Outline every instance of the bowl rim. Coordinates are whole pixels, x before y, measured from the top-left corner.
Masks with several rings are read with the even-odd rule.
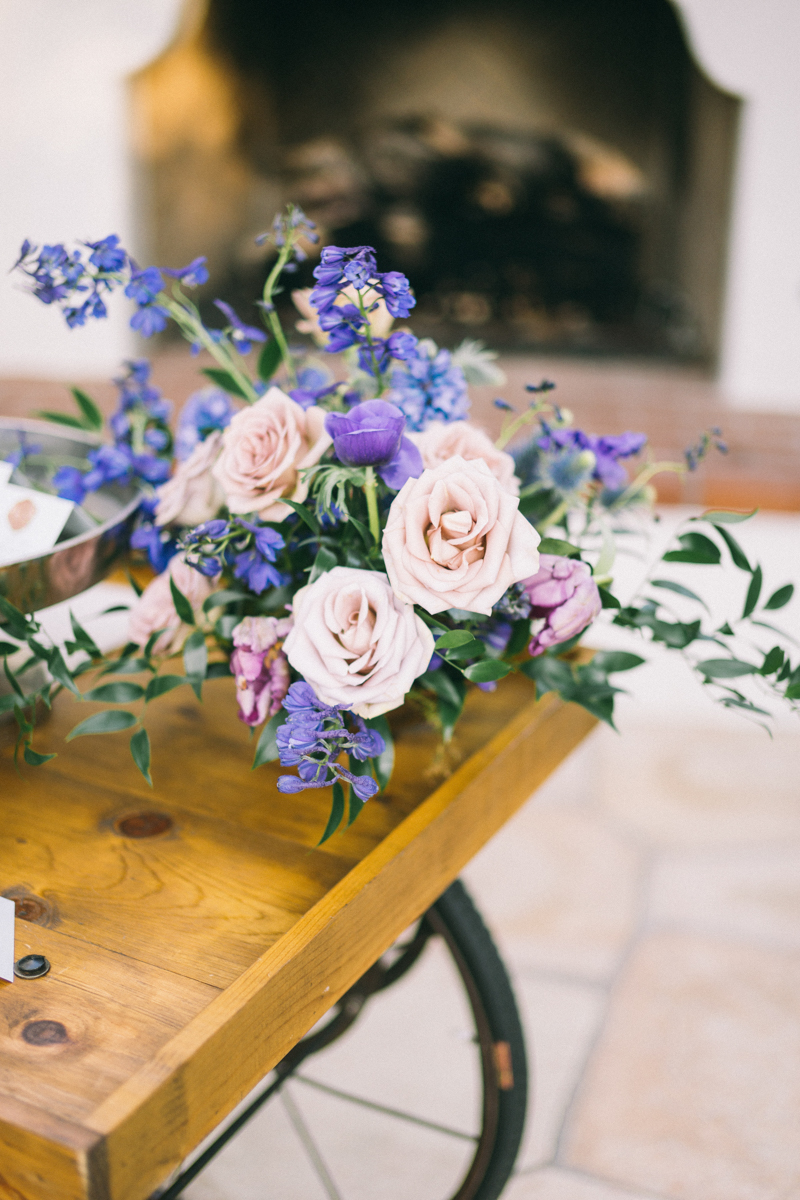
[[[69,539],[58,543],[46,554],[34,555],[0,566],[0,574],[22,564],[49,558],[54,555],[98,538],[118,526],[131,516],[140,505],[145,494],[144,489],[140,489],[133,498],[121,508],[119,512],[101,524]],[[84,443],[91,447],[103,445],[102,439],[87,431],[61,426],[54,422],[40,421],[34,419],[0,416],[0,430],[15,429],[27,433],[59,436]]]

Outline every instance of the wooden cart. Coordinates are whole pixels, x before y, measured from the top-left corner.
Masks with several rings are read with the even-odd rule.
[[[61,696],[38,741],[61,753],[45,767],[16,774],[7,748],[0,762],[0,892],[17,903],[16,955],[43,954],[52,966],[47,976],[0,985],[0,1200],[144,1200],[452,882],[466,863],[595,725],[591,715],[550,695],[537,702],[530,681],[514,675],[491,694],[472,691],[456,736],[461,764],[437,786],[435,737],[427,728],[398,717],[396,769],[387,795],[369,803],[351,828],[315,850],[331,801],[327,791],[283,797],[275,789],[277,766],[251,771],[247,732],[235,717],[231,680],[209,683],[202,708],[185,688],[173,692],[154,708],[151,722],[155,787],[151,792],[129,762],[122,735],[86,738],[64,746],[63,735],[94,708]]]

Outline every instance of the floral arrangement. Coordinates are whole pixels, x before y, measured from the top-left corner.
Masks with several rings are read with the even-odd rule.
[[[749,579],[743,611],[720,627],[703,628],[703,616],[681,621],[668,607],[671,594],[705,608],[699,596],[677,582],[650,576],[639,596],[623,607],[612,591],[616,540],[651,511],[655,473],[693,469],[713,445],[724,451],[718,429],[704,435],[682,463],[643,462],[645,435],[593,436],[573,427],[571,414],[550,400],[551,382],[530,385],[522,411],[498,398],[505,424],[497,442],[469,420],[469,383],[503,383],[492,353],[469,341],[452,353],[414,335],[405,324],[416,302],[405,275],[380,271],[371,247],[322,247],[313,289],[292,293],[312,346],[289,346],[274,305],[283,280],[313,249],[317,232],[300,210],[291,205],[264,238],[275,257],[259,305],[263,327],[247,326],[224,301],[215,302],[226,323],[209,329],[186,291],[209,278],[202,258],[181,270],[139,268],[114,236],[75,247],[24,245],[17,265],[38,300],[59,307],[71,327],[106,315],[106,295],[119,288],[136,305],[131,326],[146,338],[174,321],[195,350],[205,349],[217,361],[170,431],[168,403],[151,383],[147,361],[127,363],[110,429],[114,441],[89,451],[88,470],[54,464],[52,490],[80,504],[88,492],[112,482],[138,480],[144,494],[131,545],[157,572],[130,611],[129,643],[106,657],[73,616],[73,639],[61,647],[44,643],[39,623],[0,597],[0,614],[12,641],[0,644],[11,692],[0,704],[16,713],[24,761],[38,766],[54,756],[32,749],[36,705],[64,687],[81,700],[111,705],[80,722],[68,738],[129,730],[132,759],[150,782],[149,704],[176,687],[190,686],[200,700],[205,681],[233,675],[240,720],[258,730],[253,766],[277,759],[292,771],[277,780],[281,793],[332,786],[332,810],[322,841],[389,782],[394,754],[387,713],[413,702],[449,743],[470,685],[489,691],[513,671],[530,676],[540,695],[553,690],[613,725],[614,676],[645,661],[629,651],[574,655],[576,643],[605,610],[606,618],[680,652],[724,705],[760,719],[769,715],[763,697],[800,700],[800,671],[766,615],[788,603],[794,588],[786,583],[761,604],[762,572],[745,557],[730,527],[751,515],[717,511],[692,520],[660,561],[713,565],[726,555]],[[95,432],[103,420],[91,398],[76,389],[77,415],[41,414]],[[37,661],[48,665],[48,683],[27,692],[25,673]],[[14,672],[8,661],[23,643],[31,656]],[[766,628],[770,644],[736,645]],[[78,682],[87,671],[96,676],[83,693]],[[632,479],[623,464],[640,458]]]

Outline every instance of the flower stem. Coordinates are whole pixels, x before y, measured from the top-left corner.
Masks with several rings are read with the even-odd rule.
[[[239,368],[229,348],[224,341],[215,341],[204,326],[194,306],[182,296],[174,299],[163,292],[158,295],[158,302],[165,307],[188,340],[199,343],[215,358],[221,367],[234,378],[250,404],[259,399],[259,395],[248,375]]]
[[[297,378],[294,363],[291,357],[284,333],[274,306],[273,299],[274,290],[279,277],[291,255],[294,243],[289,237],[279,253],[276,261],[266,280],[263,291],[263,311],[266,317],[266,321],[280,349],[283,362],[293,388],[297,386]]]
[[[377,482],[373,466],[366,466],[365,471],[366,478],[364,488],[368,509],[369,527],[376,544],[380,543],[380,525],[377,501]]]

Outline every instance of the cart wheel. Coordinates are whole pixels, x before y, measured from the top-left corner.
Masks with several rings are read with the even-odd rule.
[[[284,1125],[288,1117],[323,1192],[332,1200],[371,1200],[376,1195],[396,1200],[497,1200],[511,1173],[522,1136],[526,1110],[527,1072],[523,1033],[510,981],[493,941],[464,886],[458,880],[449,887],[405,939],[398,942],[337,1002],[323,1020],[277,1065],[268,1085],[185,1170],[158,1194],[162,1200],[172,1200],[186,1191],[185,1200],[207,1196],[206,1190],[196,1191],[188,1185],[245,1123],[278,1091]],[[460,982],[462,995],[454,997],[459,1013],[471,1013],[473,1029],[459,1035],[465,1059],[455,1074],[454,1086],[458,1088],[468,1061],[473,1082],[474,1124],[472,1129],[451,1128],[452,1115],[446,1107],[432,1119],[430,1112],[415,1113],[406,1093],[395,1103],[387,1104],[385,1093],[373,1100],[363,1088],[352,1090],[335,1075],[335,1062],[329,1062],[327,1072],[304,1067],[307,1059],[332,1045],[368,1012],[364,1027],[380,1012],[379,994],[399,981],[423,954],[430,939],[441,939],[451,963],[449,975]],[[372,1109],[385,1122],[395,1121],[401,1130],[414,1123],[448,1143],[449,1182],[401,1178],[403,1165],[415,1169],[409,1155],[375,1164],[382,1175],[381,1187],[364,1192],[332,1162],[325,1144],[332,1136],[329,1123],[307,1100],[327,1094],[345,1115],[344,1135],[355,1136],[358,1154],[359,1110]],[[284,1197],[281,1181],[264,1178],[258,1195]],[[410,1064],[410,1073],[425,1091],[428,1062]],[[377,1053],[374,1030],[367,1054]],[[221,1159],[208,1173],[226,1171]],[[351,1056],[351,1046],[343,1044],[338,1054]],[[232,1163],[237,1148],[232,1145],[225,1156]],[[357,1027],[348,1036],[346,1043],[360,1036]]]

